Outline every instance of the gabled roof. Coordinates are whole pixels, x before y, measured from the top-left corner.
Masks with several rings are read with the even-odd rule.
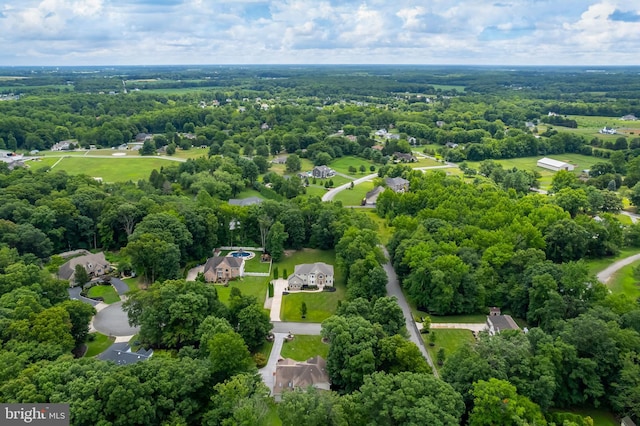
[[[281,394],[284,390],[298,388],[306,388],[310,386],[320,389],[330,390],[330,382],[328,374],[326,371],[326,362],[320,355],[303,362],[299,363],[291,359],[285,359],[278,361],[276,369],[274,388],[274,394]]]
[[[333,265],[329,265],[325,263],[321,262],[317,262],[312,264],[304,264],[296,265],[294,273],[296,275],[304,275],[314,273],[322,273],[326,275],[334,275],[334,270]]]
[[[562,168],[570,165],[568,163],[546,157],[539,160],[538,159],[538,163],[540,163],[548,165],[553,167]]]
[[[225,264],[232,268],[240,268],[245,260],[241,258],[220,256],[216,256],[208,259],[205,264],[203,272],[207,272],[208,271],[217,269],[220,265]]]
[[[112,361],[119,365],[127,365],[146,360],[150,358],[153,354],[153,349],[146,350],[141,348],[136,352],[132,352],[129,343],[123,342],[121,343],[115,343],[104,352],[98,355],[97,358],[104,361]]]
[[[58,278],[69,280],[75,272],[75,268],[78,264],[84,266],[87,272],[92,272],[96,265],[109,265],[109,262],[107,261],[103,252],[92,254],[90,254],[73,258],[59,267]]]
[[[487,321],[490,321],[497,333],[499,331],[510,330],[520,330],[520,327],[518,326],[510,315],[493,315],[487,317]]]
[[[313,170],[326,171],[331,171],[332,169],[325,165],[320,165],[322,166],[315,166]]]

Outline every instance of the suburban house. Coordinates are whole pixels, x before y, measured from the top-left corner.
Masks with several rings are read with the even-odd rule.
[[[615,129],[605,126],[603,129],[599,130],[599,133],[602,134],[617,134],[617,132]]]
[[[276,401],[280,401],[282,393],[288,390],[293,390],[297,388],[306,389],[310,386],[322,390],[330,390],[330,380],[326,368],[326,362],[321,356],[316,356],[304,362],[300,362],[290,359],[282,359],[278,361],[276,368],[273,392]]]
[[[227,281],[244,276],[244,259],[234,257],[214,256],[216,257],[209,258],[205,264],[203,271],[206,282],[222,282]]]
[[[71,145],[73,142],[69,140],[65,140],[67,141],[62,141],[58,142],[51,147],[51,151],[56,151],[69,150]]]
[[[492,307],[486,321],[489,334],[492,335],[498,334],[500,332],[506,330],[520,330],[519,326],[516,323],[510,315],[502,315],[500,309],[496,307]]]
[[[82,256],[74,257],[59,267],[58,274],[58,278],[68,280],[72,283],[74,282],[75,274],[75,269],[77,265],[82,265],[87,272],[90,278],[94,278],[102,276],[109,272],[111,269],[111,264],[107,261],[103,252],[93,254],[91,253]]]
[[[231,205],[244,206],[248,206],[262,203],[263,199],[260,198],[255,196],[251,196],[243,199],[231,199],[227,202]]]
[[[412,162],[416,162],[417,161],[416,157],[411,154],[407,153],[395,152],[394,151],[393,156],[394,159],[404,163]]]
[[[325,165],[320,165],[322,166],[315,166],[312,171],[312,175],[314,178],[318,178],[322,179],[329,178],[335,176],[335,171]]]
[[[562,170],[573,171],[575,167],[574,165],[564,162],[545,157],[537,161],[537,166],[543,168],[554,171],[558,171]]]
[[[624,116],[623,117],[622,115],[621,120],[626,121],[636,121],[639,119],[633,114],[629,114]]]
[[[25,158],[23,154],[17,154],[11,151],[4,150],[0,150],[0,162],[7,164],[10,170],[12,170],[16,167],[23,167]]]
[[[386,136],[387,132],[387,130],[383,128],[376,131],[375,134],[377,136]]]
[[[153,349],[146,350],[142,348],[135,352],[132,351],[131,348],[127,342],[122,342],[120,343],[115,343],[105,351],[98,355],[97,358],[104,361],[111,361],[119,365],[128,365],[147,360],[153,356]]]
[[[334,270],[333,266],[322,262],[318,262],[311,264],[304,264],[296,265],[295,268],[294,273],[288,277],[288,287],[292,290],[299,290],[307,286],[315,286],[320,287],[329,286],[333,286],[334,280]]]
[[[272,164],[286,164],[286,161],[287,157],[281,156],[282,157],[277,157],[272,160]]]
[[[150,140],[154,137],[153,136],[152,134],[144,133],[138,133],[137,135],[136,133],[135,140],[137,142],[143,142],[149,140]]]
[[[396,193],[402,193],[409,190],[409,181],[400,177],[395,177],[393,178],[386,178],[385,181],[386,185]]]
[[[384,192],[385,188],[381,186],[377,186],[372,190],[366,193],[365,197],[362,202],[362,205],[367,206],[372,206],[376,205],[377,201],[378,198],[381,193]]]

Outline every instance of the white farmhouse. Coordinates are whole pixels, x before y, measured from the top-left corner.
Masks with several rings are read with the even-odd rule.
[[[557,171],[563,170],[572,171],[574,170],[575,166],[571,164],[557,160],[545,157],[537,161],[537,166],[543,168],[550,170]]]

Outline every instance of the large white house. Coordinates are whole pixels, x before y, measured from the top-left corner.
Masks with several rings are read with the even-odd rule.
[[[571,164],[557,160],[545,157],[537,161],[537,166],[550,170],[557,171],[563,170],[572,171],[574,170],[575,166]]]
[[[315,286],[320,287],[329,286],[333,286],[334,280],[334,270],[333,266],[322,262],[318,262],[311,264],[304,264],[296,265],[294,273],[288,277],[288,286],[290,290],[299,290],[303,288],[303,286]]]

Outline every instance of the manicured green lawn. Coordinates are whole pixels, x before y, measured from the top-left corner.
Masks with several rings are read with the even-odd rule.
[[[429,167],[440,166],[444,166],[445,164],[436,161],[428,158],[424,158],[419,156],[416,156],[416,157],[418,161],[413,163],[408,163],[412,168],[419,167]]]
[[[640,260],[633,263],[622,268],[612,276],[607,285],[614,294],[622,293],[634,300],[640,297],[640,280],[635,277],[633,273],[634,267],[640,265]]]
[[[247,188],[243,190],[233,198],[242,199],[250,197],[257,197],[261,199],[265,199],[264,198],[257,190]]]
[[[268,360],[272,350],[274,342],[265,340],[263,344],[257,352],[260,353]]]
[[[353,189],[346,189],[340,192],[334,197],[333,201],[341,201],[344,206],[360,206],[367,192],[371,191],[373,189],[374,185],[372,181],[371,182],[367,181],[362,183],[358,185],[355,185]]]
[[[201,157],[208,157],[208,149],[201,149],[198,147],[194,147],[186,151],[178,148],[175,153],[172,157],[186,159],[193,159]]]
[[[470,330],[454,329],[438,329],[436,330],[431,330],[430,334],[435,332],[436,338],[435,346],[429,346],[429,334],[422,334],[425,345],[437,368],[437,353],[441,347],[445,349],[445,358],[451,355],[459,348],[468,342],[472,344],[475,340],[471,331]]]
[[[621,224],[626,225],[632,225],[633,223],[631,217],[628,216],[623,214],[618,214],[614,216],[619,220]]]
[[[343,271],[335,265],[335,252],[331,250],[304,249],[295,252],[291,255],[286,257],[277,263],[280,276],[284,274],[285,268],[288,274],[294,273],[295,265],[307,263],[323,262],[334,266],[334,285],[338,291],[332,292],[322,292],[312,293],[306,292],[294,293],[283,296],[282,300],[281,317],[282,321],[311,322],[321,322],[335,313],[339,301],[344,299],[345,291],[345,279]],[[306,318],[302,319],[300,313],[300,307],[303,301],[306,303],[308,312]]]
[[[268,286],[269,277],[244,277],[240,280],[230,281],[228,288],[221,285],[215,286],[220,300],[227,305],[232,287],[238,287],[241,291],[243,295],[248,295],[255,296],[260,306],[264,303]]]
[[[369,169],[370,165],[374,165],[373,162],[360,158],[352,156],[346,156],[333,160],[329,165],[332,169],[338,172],[352,176],[356,177],[361,177],[365,175],[373,173]],[[350,172],[349,169],[350,165],[356,168],[356,172],[354,173]],[[365,171],[361,173],[359,169],[361,165],[365,165]],[[376,168],[377,171],[377,165]]]
[[[621,259],[631,256],[640,252],[637,248],[623,248],[618,255],[597,259],[589,259],[585,261],[587,265],[589,272],[593,274],[596,274],[615,262]]]
[[[280,355],[284,358],[290,358],[297,361],[305,361],[311,358],[319,355],[325,359],[327,359],[329,349],[329,345],[322,342],[321,340],[321,336],[303,335],[295,335],[293,340],[289,342],[285,341]]]
[[[49,168],[59,160],[59,158],[49,157],[45,157],[47,158],[40,158],[39,160],[35,161],[29,161],[25,163],[29,169],[35,171],[44,168]]]
[[[92,298],[102,297],[105,304],[111,304],[120,301],[120,298],[114,289],[111,285],[97,285],[90,288],[88,292],[88,296]]]
[[[318,186],[311,185],[306,188],[306,195],[312,196],[316,196],[321,198],[327,191],[327,189],[318,185]]]
[[[91,158],[73,157],[69,158],[65,158],[56,166],[54,170],[64,170],[68,173],[74,175],[84,174],[93,177],[98,177],[102,178],[104,182],[116,182],[137,181],[141,179],[148,179],[153,169],[159,170],[162,166],[166,166],[172,164],[176,164],[160,157],[137,157]]]
[[[254,258],[247,261],[245,261],[245,272],[269,273],[270,263],[268,262],[261,262],[261,252],[256,252]]]
[[[86,343],[87,347],[87,350],[84,357],[92,357],[99,354],[103,352],[114,342],[115,338],[104,335],[100,333],[92,333],[92,335],[96,335],[95,340]]]

